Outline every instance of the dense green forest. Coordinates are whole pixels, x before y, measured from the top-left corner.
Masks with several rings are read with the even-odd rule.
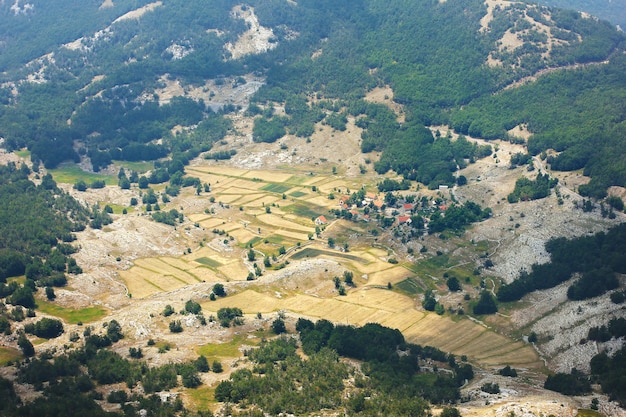
[[[0,227],[2,231],[0,235],[0,282],[6,282],[6,278],[25,274],[29,281],[43,285],[54,283],[62,285],[66,282],[65,272],[75,273],[80,271],[74,260],[68,256],[77,250],[70,243],[75,239],[74,232],[82,230],[88,225],[95,226],[107,221],[108,216],[97,208],[90,209],[83,206],[66,193],[59,189],[50,175],[44,176],[38,186],[29,179],[30,169],[23,165],[19,168],[12,164],[0,167]]]
[[[455,130],[475,136],[490,138],[504,137],[506,130],[520,124],[527,124],[530,131],[535,133],[528,141],[529,153],[537,154],[547,149],[553,149],[559,152],[558,156],[547,159],[552,169],[563,171],[582,169],[592,178],[590,183],[580,187],[580,194],[603,198],[609,185],[626,185],[626,173],[622,159],[626,151],[624,116],[626,99],[626,81],[623,76],[626,66],[626,56],[620,54],[615,56],[605,65],[556,72],[539,78],[536,82],[517,88],[504,91],[494,96],[480,98],[453,115],[451,122]]]
[[[247,353],[254,366],[252,370],[246,369],[235,371],[228,380],[221,382],[214,393],[218,401],[233,402],[244,408],[259,409],[272,415],[288,412],[299,415],[323,409],[345,409],[351,415],[374,416],[378,415],[401,416],[426,416],[430,407],[426,400],[437,403],[455,403],[460,396],[458,387],[474,376],[471,365],[457,363],[454,356],[428,346],[407,344],[399,331],[375,324],[369,324],[358,328],[351,326],[336,326],[324,319],[314,323],[305,319],[299,319],[297,325],[303,351],[308,355],[307,359],[302,359],[296,352],[298,345],[296,339],[288,337],[275,339]],[[420,361],[431,359],[452,372],[425,372],[420,370]],[[347,357],[364,361],[359,369],[346,365],[339,357]],[[346,379],[350,374],[354,379],[354,386],[346,386]],[[350,394],[347,400],[342,393],[349,388]]]

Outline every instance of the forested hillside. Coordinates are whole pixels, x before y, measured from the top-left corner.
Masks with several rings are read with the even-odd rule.
[[[451,124],[458,132],[490,138],[507,138],[507,130],[524,123],[534,135],[529,141],[529,152],[536,154],[551,148],[563,153],[549,160],[556,170],[583,169],[594,181],[580,190],[584,194],[601,198],[609,185],[625,185],[623,140],[624,64],[624,35],[604,23],[582,17],[579,13],[549,9],[543,6],[516,4],[490,9],[479,0],[417,3],[368,1],[364,2],[299,2],[273,1],[251,2],[260,24],[272,30],[271,47],[264,53],[233,58],[224,46],[235,41],[248,27],[230,11],[238,2],[223,0],[210,9],[198,2],[169,1],[149,8],[138,18],[113,19],[141,2],[120,2],[113,8],[97,8],[95,2],[71,9],[67,2],[34,2],[32,8],[2,8],[7,24],[2,26],[4,82],[1,92],[0,131],[9,150],[27,146],[47,167],[88,156],[96,171],[114,160],[152,160],[190,149],[184,160],[208,150],[215,139],[207,136],[181,146],[169,131],[174,125],[195,126],[209,113],[207,101],[179,98],[159,107],[155,102],[156,92],[167,80],[180,80],[185,86],[202,85],[208,78],[230,82],[250,72],[264,75],[267,81],[254,100],[269,112],[259,114],[259,141],[274,140],[288,132],[307,138],[318,120],[340,129],[346,114],[359,118],[364,131],[363,151],[382,150],[384,155],[377,171],[393,170],[431,185],[454,182],[449,173],[456,169],[452,156],[430,148],[430,139],[414,139],[425,124]],[[395,101],[406,106],[405,124],[401,126],[379,110],[356,103],[372,87],[385,84],[392,87]],[[559,71],[521,88],[501,89],[540,70],[564,66],[578,66],[576,71]],[[47,27],[45,41],[25,36],[37,27]],[[272,117],[271,108],[287,103],[286,117]],[[313,105],[302,99],[313,94],[332,101]],[[513,34],[521,44],[505,47],[501,40]],[[23,82],[28,72],[42,83]],[[80,25],[63,24],[70,14]],[[235,106],[222,106],[222,112],[237,111]],[[19,64],[42,57],[21,70]],[[417,150],[412,156],[403,153],[406,148]],[[580,66],[609,60],[603,65]],[[471,161],[477,155],[465,154]]]

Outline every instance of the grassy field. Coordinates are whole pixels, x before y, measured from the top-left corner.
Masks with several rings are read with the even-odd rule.
[[[261,190],[281,194],[286,192],[290,190],[292,187],[288,185],[282,184],[271,183],[261,187]]]
[[[203,411],[211,410],[212,408],[216,407],[218,403],[214,400],[215,386],[208,387],[208,386],[201,385],[200,387],[192,389],[187,389],[184,394],[184,398],[188,401],[185,402],[190,404],[192,409]]]
[[[83,171],[80,167],[74,164],[61,164],[59,168],[47,170],[56,182],[62,183],[73,184],[80,180],[85,181],[88,185],[97,180],[104,180],[107,185],[115,185],[119,182],[117,176],[94,174]]]
[[[606,417],[605,415],[597,411],[592,410],[588,409],[579,409],[577,414],[576,417]]]
[[[217,268],[221,266],[222,266],[222,264],[213,259],[206,257],[202,257],[195,260],[195,261],[207,266],[211,268]]]
[[[261,342],[261,336],[253,338],[248,338],[247,335],[237,335],[229,342],[217,344],[208,344],[200,346],[195,351],[200,355],[205,356],[210,363],[213,359],[227,358],[234,358],[242,356],[242,350],[249,347],[256,346]]]
[[[144,173],[153,169],[154,169],[154,163],[149,161],[136,161],[138,162],[130,161],[113,161],[114,164],[123,167],[127,171],[135,171],[139,173]],[[126,174],[129,175],[129,173]]]
[[[107,315],[108,310],[103,307],[96,306],[92,307],[88,307],[81,309],[71,309],[62,307],[57,305],[52,302],[41,300],[37,300],[37,309],[43,313],[57,317],[71,324],[88,323],[99,320]]]
[[[408,296],[413,296],[423,291],[425,287],[418,280],[413,277],[410,277],[398,283],[394,287],[395,289]]]
[[[22,355],[20,351],[12,348],[6,347],[0,347],[0,366],[5,366],[7,363],[17,361],[15,360],[21,359]]]

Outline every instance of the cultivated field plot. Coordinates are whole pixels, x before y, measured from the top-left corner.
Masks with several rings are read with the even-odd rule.
[[[201,282],[213,282],[229,280],[241,280],[246,278],[248,270],[241,262],[239,249],[234,250],[231,257],[224,256],[210,248],[204,247],[191,254],[178,258],[167,257],[139,259],[134,262],[134,266],[128,270],[119,272],[120,277],[124,280],[129,292],[136,298],[143,298],[159,292],[166,292],[175,290],[184,286]]]
[[[243,174],[241,177],[253,179],[259,179],[268,183],[284,183],[292,177],[292,174],[280,171],[272,171],[262,170],[264,171],[256,170],[250,170]]]
[[[279,229],[286,229],[299,232],[310,233],[314,233],[316,229],[312,226],[307,226],[303,225],[278,216],[273,214],[266,214],[258,216],[257,215],[257,219],[262,222],[269,226]]]
[[[470,357],[484,365],[496,367],[508,364],[522,366],[528,368],[540,368],[543,364],[531,346],[520,342],[514,342],[510,339],[496,333],[468,320],[462,320],[456,323],[448,318],[429,313],[426,317],[404,331],[405,336],[410,340],[420,344],[436,346],[443,350]]]
[[[531,346],[511,340],[468,320],[454,322],[448,318],[416,310],[414,301],[410,298],[389,290],[364,288],[349,291],[346,297],[320,298],[302,294],[290,296],[283,294],[272,295],[252,290],[247,290],[203,305],[204,310],[215,311],[222,307],[240,307],[245,314],[266,313],[282,310],[315,319],[326,319],[339,323],[361,326],[371,322],[376,322],[385,326],[401,330],[409,342],[434,346],[457,355],[466,355],[484,365],[496,367],[508,364],[537,369],[543,365]]]
[[[415,275],[410,271],[401,266],[397,266],[390,268],[384,270],[368,274],[368,285],[381,286],[386,286],[389,282],[393,285],[403,281],[410,276]]]

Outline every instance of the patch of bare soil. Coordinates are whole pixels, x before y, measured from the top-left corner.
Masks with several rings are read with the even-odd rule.
[[[277,43],[272,41],[274,37],[273,29],[264,27],[260,24],[256,16],[252,7],[239,5],[233,8],[231,15],[236,18],[244,20],[248,26],[248,30],[240,36],[235,44],[229,43],[225,45],[225,49],[230,53],[232,59],[237,59],[243,56],[251,54],[257,54],[265,52],[276,47]]]
[[[200,86],[190,85],[183,85],[179,80],[169,78],[166,74],[159,79],[161,86],[154,91],[144,93],[143,98],[145,101],[152,100],[155,93],[158,96],[159,104],[168,104],[173,97],[183,96],[198,100],[202,99],[213,111],[219,111],[226,105],[231,105],[240,106],[245,110],[249,103],[249,97],[257,91],[264,83],[264,79],[252,74],[248,74],[241,77],[216,80],[207,80],[204,85]]]
[[[158,7],[162,6],[162,1],[157,1],[152,3],[151,3],[144,6],[135,10],[133,10],[119,17],[112,22],[115,23],[125,20],[134,19],[138,19],[142,17],[145,13],[153,10]]]
[[[103,9],[107,8],[114,7],[114,4],[112,0],[104,0],[99,9]]]
[[[383,104],[389,107],[398,117],[398,122],[402,123],[405,121],[404,106],[393,101],[394,94],[392,89],[388,86],[383,87],[377,87],[367,93],[364,100],[376,103]]]

